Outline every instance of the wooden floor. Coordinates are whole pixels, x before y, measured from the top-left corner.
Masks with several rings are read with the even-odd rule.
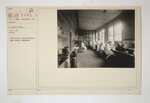
[[[99,57],[98,56],[93,50],[89,49],[87,49],[87,51],[80,53],[77,54],[77,67],[86,68],[96,68],[103,67],[104,63],[104,60]]]

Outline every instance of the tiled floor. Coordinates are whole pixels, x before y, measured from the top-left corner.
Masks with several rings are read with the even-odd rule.
[[[103,66],[104,64],[104,60],[99,57],[98,56],[95,52],[90,49],[87,49],[87,51],[80,53],[78,53],[77,58],[77,67],[79,67],[83,68],[81,67],[86,68],[93,68],[91,67],[95,68],[98,68]]]

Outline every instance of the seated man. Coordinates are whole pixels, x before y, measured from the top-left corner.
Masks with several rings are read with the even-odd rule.
[[[116,50],[121,51],[122,47],[121,49],[121,45],[124,43],[122,42],[117,42],[116,45]]]
[[[99,52],[101,44],[101,41],[100,40],[96,42],[96,52]]]
[[[121,42],[123,43],[118,43],[117,48],[116,46],[116,50],[126,53],[128,53],[127,47],[128,48],[126,43]]]
[[[122,47],[122,52],[127,53],[128,53],[127,47],[128,48],[126,43],[123,43],[121,47]]]
[[[102,43],[102,41],[99,45],[98,55],[102,57],[105,57],[104,51],[105,43]]]
[[[85,46],[83,42],[81,42],[81,45],[79,49],[80,52],[85,52],[87,49],[87,47]]]
[[[110,41],[106,43],[104,49],[105,54],[108,56],[113,55],[113,52],[110,50],[115,48],[113,47],[115,46],[113,46],[111,41]]]
[[[95,40],[93,40],[92,49],[95,50],[96,48],[96,44]]]
[[[116,58],[112,50],[113,49],[115,49],[114,46],[111,41],[110,41],[106,43],[104,48],[105,56],[106,54],[105,63],[106,65],[112,67],[110,66],[115,66],[116,64]]]
[[[93,42],[91,39],[89,42],[89,47],[92,48]]]
[[[79,48],[76,43],[73,48],[73,52],[74,50],[77,54]]]

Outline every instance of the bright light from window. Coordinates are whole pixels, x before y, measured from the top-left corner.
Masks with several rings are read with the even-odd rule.
[[[108,29],[108,40],[114,42],[114,32],[113,34],[114,30],[113,32],[113,26],[110,26]]]
[[[96,41],[98,41],[98,32],[96,32]]]
[[[101,42],[103,42],[104,44],[105,40],[105,30],[104,29],[100,31],[100,38]]]
[[[118,22],[114,27],[114,34],[115,32],[114,36],[114,40],[117,41],[122,41],[122,26],[121,22]]]

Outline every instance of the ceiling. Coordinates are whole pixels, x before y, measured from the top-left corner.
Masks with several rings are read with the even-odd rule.
[[[110,21],[119,15],[122,11],[118,10],[80,10],[78,11],[79,21],[79,29],[86,30],[96,30],[96,29]]]

